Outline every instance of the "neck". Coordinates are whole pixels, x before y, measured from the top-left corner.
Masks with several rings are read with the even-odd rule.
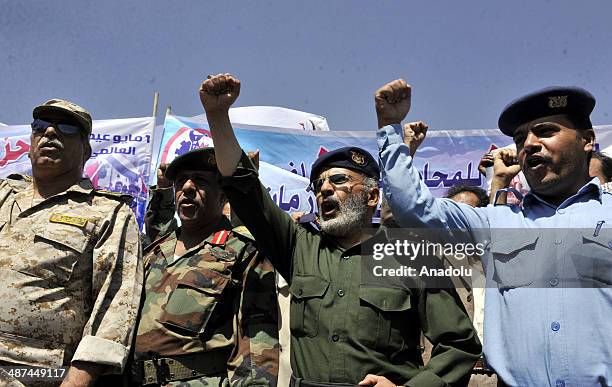
[[[336,242],[345,249],[348,249],[361,243],[370,238],[374,233],[373,229],[369,227],[362,227],[351,232],[347,235],[342,237],[335,237]]]
[[[65,191],[73,185],[78,183],[80,179],[80,174],[77,178],[75,175],[63,175],[47,179],[42,179],[34,174],[33,179],[34,198],[41,198],[45,199]]]
[[[544,194],[538,194],[549,203],[557,207],[563,203],[566,199],[576,194],[582,187],[588,183],[592,178],[587,175],[580,179],[576,179],[575,182],[565,193],[557,195],[552,196],[548,196]]]
[[[222,219],[222,215],[214,219],[216,220],[205,225],[190,225],[184,222],[181,227],[181,232],[178,239],[185,247],[185,249],[189,249],[197,245],[203,241],[207,238],[214,232],[218,231],[218,226]]]

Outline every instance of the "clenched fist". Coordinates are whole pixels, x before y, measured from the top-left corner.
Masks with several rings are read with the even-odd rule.
[[[428,125],[421,121],[417,121],[404,124],[403,129],[403,141],[409,148],[411,157],[415,157],[414,156],[418,148],[424,140],[426,136]]]
[[[495,178],[501,178],[505,181],[509,183],[520,171],[520,166],[517,159],[516,151],[512,149],[502,149],[495,153],[493,166]]]
[[[411,87],[402,78],[388,83],[376,91],[375,96],[375,103],[378,120],[379,128],[387,125],[396,124],[400,124],[409,112],[411,104]]]
[[[225,73],[227,74],[218,74],[213,76],[209,75],[207,79],[201,84],[199,91],[200,99],[208,117],[217,114],[227,114],[229,109],[237,98],[240,92],[240,81],[231,74]]]

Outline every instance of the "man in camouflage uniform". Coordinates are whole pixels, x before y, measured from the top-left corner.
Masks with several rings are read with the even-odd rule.
[[[90,114],[81,107],[67,101],[55,99],[33,109],[30,156],[34,178],[25,177],[0,180],[0,276],[3,282],[0,310],[0,366],[70,367],[63,384],[67,386],[88,386],[101,374],[120,373],[127,359],[142,288],[142,267],[137,224],[128,205],[130,198],[107,192],[94,190],[90,181],[82,178],[83,166],[91,154],[89,141],[92,125]],[[5,373],[0,374],[0,385],[21,386],[20,382]]]
[[[374,241],[388,241],[384,232],[374,233],[371,227],[371,220],[379,198],[377,162],[364,150],[351,146],[323,154],[313,165],[310,178],[321,216],[321,232],[312,231],[298,225],[274,203],[236,139],[229,119],[228,110],[239,94],[240,82],[228,73],[212,76],[201,85],[200,98],[205,109],[217,152],[218,169],[223,177],[221,183],[233,209],[255,237],[259,245],[290,284],[291,300],[291,360],[293,373],[292,382],[297,387],[353,386],[357,384],[382,387],[400,384],[415,386],[461,385],[481,353],[480,343],[455,291],[451,287],[434,289],[418,284],[412,288],[391,287],[383,283],[371,284],[365,280],[362,267],[368,260],[363,251]],[[419,341],[421,330],[434,345],[434,356],[424,368],[419,349]]]
[[[178,157],[168,166],[164,176],[174,184],[176,212],[182,224],[179,228],[161,237],[145,250],[145,297],[137,330],[133,371],[135,383],[146,385],[199,386],[242,385],[275,386],[278,372],[277,308],[274,271],[270,263],[257,253],[251,236],[244,227],[233,228],[222,212],[226,200],[217,182],[218,176],[213,148],[205,148],[192,151]]]

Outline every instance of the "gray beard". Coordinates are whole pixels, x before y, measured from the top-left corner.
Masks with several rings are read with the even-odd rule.
[[[344,237],[357,230],[369,226],[371,219],[368,219],[367,192],[363,192],[348,197],[346,201],[339,204],[338,212],[337,216],[331,219],[325,220],[321,217],[320,224],[321,230],[327,234],[337,237]]]

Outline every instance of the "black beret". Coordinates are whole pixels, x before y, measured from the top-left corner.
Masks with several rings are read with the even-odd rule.
[[[350,169],[362,173],[367,176],[372,177],[378,180],[380,173],[379,167],[377,162],[371,154],[363,149],[356,147],[344,147],[326,153],[318,157],[315,161],[312,166],[310,177],[311,182],[318,178],[321,172],[325,168],[338,167]]]
[[[512,137],[516,128],[521,125],[533,120],[544,117],[563,114],[573,117],[579,118],[590,125],[590,121],[589,117],[595,105],[595,99],[591,93],[584,89],[577,87],[565,87],[555,86],[536,91],[519,98],[513,101],[504,108],[499,118],[498,123],[499,128],[504,134]]]
[[[218,171],[215,157],[214,148],[210,147],[206,147],[193,150],[185,153],[175,158],[167,168],[164,174],[165,177],[170,180],[174,180],[180,170],[200,170],[217,172]]]

